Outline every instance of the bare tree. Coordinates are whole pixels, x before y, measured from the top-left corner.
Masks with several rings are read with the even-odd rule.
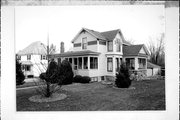
[[[150,54],[150,60],[149,61],[155,64],[162,66],[164,66],[165,61],[164,63],[165,58],[163,57],[165,57],[164,48],[164,33],[162,33],[159,40],[158,38],[157,40],[157,44],[156,44],[151,40],[149,43],[148,47]]]
[[[36,88],[37,92],[46,97],[50,97],[51,95],[59,90],[60,90],[61,86],[61,85],[57,83],[53,83],[52,80],[55,79],[54,77],[58,70],[56,62],[52,59],[51,61],[49,57],[50,55],[55,53],[56,51],[56,46],[52,44],[51,44],[50,48],[48,44],[47,49],[43,44],[44,48],[47,50],[47,57],[48,65],[47,65],[44,63],[40,62],[40,65],[36,60],[35,63],[37,67],[37,71],[39,71],[40,75],[41,83],[34,81],[34,82],[38,88]],[[56,64],[56,65],[53,66],[56,68],[52,69],[51,65],[53,65],[50,63],[52,63]],[[45,71],[47,72],[42,72]]]

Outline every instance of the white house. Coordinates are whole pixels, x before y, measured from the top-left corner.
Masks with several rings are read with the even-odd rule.
[[[63,53],[57,54],[53,54],[52,57],[57,61],[61,63],[62,59],[67,59],[72,65],[73,70],[76,76],[77,75],[87,76],[91,77],[92,81],[99,81],[107,79],[112,78],[116,75],[117,69],[121,64],[123,61],[126,62],[127,66],[133,71],[140,71],[145,73],[146,75],[147,69],[147,59],[149,54],[146,47],[142,44],[138,45],[132,45],[127,42],[124,38],[122,33],[120,29],[109,31],[104,32],[100,32],[84,28],[82,28],[74,38],[72,41],[73,46],[73,50]]]
[[[45,71],[47,68],[47,59],[46,54],[47,54],[46,50],[46,46],[42,43],[39,41],[35,42],[34,42],[22,50],[17,53],[17,56],[19,60],[22,65],[22,69],[24,73],[24,74],[26,77],[30,76],[30,75],[35,77],[39,77],[39,76],[41,72],[45,72]]]

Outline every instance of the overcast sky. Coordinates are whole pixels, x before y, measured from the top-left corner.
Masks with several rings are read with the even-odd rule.
[[[46,44],[47,40],[48,32],[49,34],[49,38],[50,42],[56,45],[59,51],[59,45],[62,40],[65,44],[65,51],[69,50],[72,46],[71,41],[81,29],[83,27],[97,31],[101,32],[116,29],[121,29],[121,30],[126,40],[132,39],[135,44],[147,44],[151,38],[149,37],[154,38],[154,42],[161,34],[165,31],[164,14],[165,10],[163,5],[113,5],[114,6],[106,5],[102,6],[98,5],[93,6],[90,5],[86,6],[61,6],[51,7],[47,6],[47,7],[43,6],[41,7],[37,6],[29,7],[15,7],[15,23],[16,39],[15,37],[16,43],[16,52],[26,47],[33,42],[40,41]]]

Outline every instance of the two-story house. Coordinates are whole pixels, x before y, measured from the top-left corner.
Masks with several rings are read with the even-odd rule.
[[[22,70],[23,70],[25,76],[28,77],[30,76],[39,77],[40,73],[45,72],[45,71],[47,68],[47,59],[46,54],[47,56],[46,46],[42,43],[39,41],[35,42],[34,42],[22,50],[17,53],[17,56],[22,66]]]
[[[59,54],[54,54],[52,57],[57,61],[61,63],[62,59],[66,59],[71,63],[73,70],[76,76],[77,75],[88,76],[92,78],[92,81],[99,81],[104,80],[108,78],[113,78],[116,74],[118,67],[120,67],[121,63],[124,61],[131,70],[142,71],[146,74],[147,66],[147,62],[148,52],[144,44],[138,45],[132,45],[127,42],[124,38],[122,33],[120,29],[109,31],[104,32],[100,32],[84,28],[82,28],[74,38],[72,41],[73,45],[73,49],[74,50]]]

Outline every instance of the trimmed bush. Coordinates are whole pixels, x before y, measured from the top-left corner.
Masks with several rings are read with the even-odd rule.
[[[45,80],[46,78],[46,73],[41,73],[39,76],[40,79]]]
[[[20,64],[18,60],[16,60],[16,85],[21,85],[25,83],[24,81],[25,77],[21,69],[21,62]]]
[[[116,75],[115,85],[119,88],[127,88],[131,85],[130,74],[129,76],[129,71],[125,64],[122,64],[120,69]]]
[[[81,83],[89,83],[91,81],[90,77],[86,76],[83,76],[81,80]]]
[[[58,72],[57,76],[60,81],[59,84],[64,85],[68,84],[72,84],[73,80],[74,73],[73,73],[71,65],[67,60],[63,60],[62,63],[61,62],[59,69],[58,67]]]
[[[53,60],[49,63],[49,65],[45,73],[41,73],[39,77],[41,79],[46,81],[47,82],[54,83],[58,83],[58,79],[56,73],[57,75],[58,67],[57,63]]]
[[[80,82],[82,78],[82,76],[78,75],[77,75],[73,78],[73,82],[77,83],[81,83]]]
[[[73,82],[78,83],[89,83],[91,81],[90,77],[86,76],[83,76],[77,75],[73,78]]]

